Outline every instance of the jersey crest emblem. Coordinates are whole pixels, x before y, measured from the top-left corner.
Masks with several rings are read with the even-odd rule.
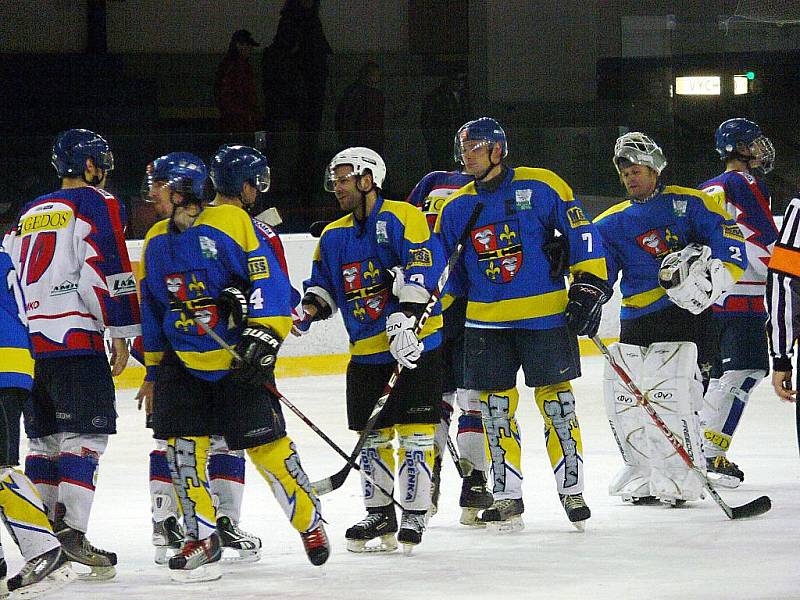
[[[349,309],[355,318],[361,322],[373,321],[378,319],[382,314],[389,297],[388,286],[379,262],[374,257],[365,260],[342,265],[341,270],[345,296]]]
[[[641,248],[656,258],[661,258],[670,252],[670,248],[665,240],[664,234],[659,229],[652,229],[636,237],[637,242]]]
[[[507,283],[520,272],[523,262],[523,250],[519,232],[519,226],[516,220],[485,225],[471,230],[471,239],[473,247],[478,257],[479,264],[485,276],[494,283]]]

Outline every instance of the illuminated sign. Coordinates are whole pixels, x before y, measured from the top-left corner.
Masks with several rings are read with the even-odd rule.
[[[676,77],[675,84],[675,91],[677,95],[714,95],[719,96],[721,92],[721,78],[718,76],[685,76],[681,77]]]

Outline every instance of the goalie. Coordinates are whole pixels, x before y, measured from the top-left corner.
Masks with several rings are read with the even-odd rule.
[[[706,470],[698,412],[702,406],[703,388],[698,359],[702,360],[706,349],[703,312],[740,277],[747,264],[743,236],[734,221],[711,197],[697,190],[662,183],[660,176],[667,163],[661,148],[649,137],[639,132],[629,132],[616,140],[613,162],[629,198],[604,212],[595,220],[607,250],[609,281],[614,281],[621,272],[622,306],[620,316],[620,343],[611,345],[612,355],[627,371],[686,449],[699,469]],[[609,493],[638,504],[657,500],[674,506],[700,498],[703,487],[700,479],[692,475],[663,434],[658,430],[608,365],[604,385],[605,404],[611,428],[625,463],[610,485]]]

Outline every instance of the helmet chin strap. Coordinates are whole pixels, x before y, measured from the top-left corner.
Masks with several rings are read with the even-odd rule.
[[[96,175],[90,180],[86,178],[86,171],[82,174],[82,178],[84,182],[88,185],[93,186],[98,186],[105,176],[105,171],[101,169],[95,169],[103,175],[99,176]]]

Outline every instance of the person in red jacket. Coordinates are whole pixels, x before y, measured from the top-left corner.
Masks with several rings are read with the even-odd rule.
[[[259,108],[253,70],[249,60],[252,48],[261,45],[253,39],[249,31],[243,29],[235,32],[231,39],[227,53],[217,70],[214,86],[214,94],[215,104],[220,112],[220,129],[227,132],[251,132],[258,129],[262,119]]]

